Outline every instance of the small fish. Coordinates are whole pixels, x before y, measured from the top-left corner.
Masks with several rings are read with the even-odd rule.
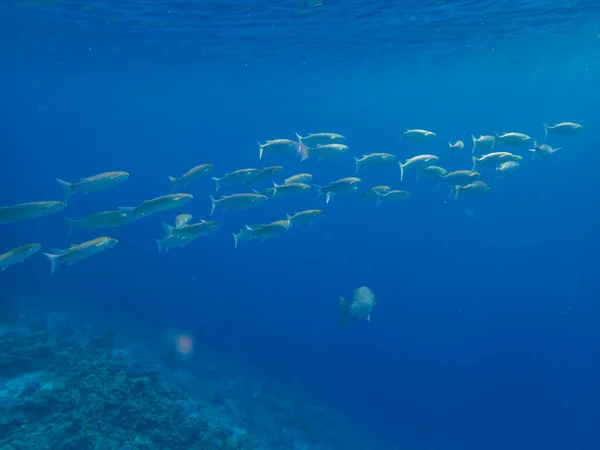
[[[355,171],[356,175],[361,168],[362,167],[370,167],[384,165],[395,162],[397,158],[393,155],[388,153],[374,153],[370,154],[364,155],[360,158],[354,157],[355,162],[356,166]]]
[[[68,237],[70,237],[75,230],[82,228],[86,229],[103,228],[113,228],[123,226],[141,218],[141,216],[136,216],[132,211],[116,210],[111,210],[87,215],[80,219],[71,219],[67,217],[63,217],[63,219],[66,223],[68,228]]]
[[[65,202],[73,195],[78,192],[79,192],[85,195],[89,193],[107,189],[116,186],[129,178],[129,173],[121,171],[115,171],[98,174],[87,178],[83,178],[79,181],[74,183],[70,183],[57,178],[56,180],[64,190],[65,194]]]
[[[211,233],[217,230],[221,227],[221,223],[214,221],[204,221],[192,224],[186,224],[178,228],[163,223],[163,228],[165,231],[165,235],[162,240],[156,240],[159,256],[163,250],[168,251],[169,249],[177,247],[182,248],[186,246],[200,237]]]
[[[285,179],[283,184],[300,183],[309,184],[312,182],[313,178],[314,177],[310,174],[306,173],[302,173],[300,174],[294,175],[286,179]]]
[[[571,122],[562,122],[557,124],[550,126],[543,124],[545,134],[544,139],[545,141],[547,138],[549,133],[560,135],[564,136],[577,134],[583,127],[579,124]]]
[[[477,148],[481,151],[493,149],[496,143],[496,139],[495,136],[489,135],[480,135],[478,139],[473,135],[471,135],[473,144],[472,151],[472,155],[474,155]]]
[[[230,185],[238,183],[245,183],[252,179],[260,173],[260,170],[256,168],[249,168],[245,169],[240,169],[232,172],[226,173],[222,178],[212,177],[215,182],[216,186],[216,191],[218,191],[221,186]]]
[[[516,147],[528,144],[532,141],[531,137],[527,135],[522,133],[511,132],[509,133],[505,133],[501,135],[496,134],[496,143],[499,145],[509,146]]]
[[[454,199],[456,200],[459,196],[466,195],[475,195],[479,194],[484,193],[492,189],[482,181],[477,180],[470,184],[463,186],[458,186],[458,185],[454,187]]]
[[[335,143],[335,141],[344,140],[346,139],[343,135],[332,133],[320,133],[310,134],[304,137],[303,137],[296,133],[296,136],[299,142],[304,145],[310,147],[315,147],[319,145],[324,145],[332,143]]]
[[[263,181],[271,177],[276,173],[282,170],[284,168],[281,166],[269,166],[271,167],[266,167],[260,170],[260,172],[244,183],[248,186]]]
[[[211,202],[211,217],[218,207],[223,211],[248,209],[248,208],[259,205],[265,202],[268,198],[266,195],[254,193],[240,193],[238,194],[226,195],[217,200],[210,196]]]
[[[426,176],[431,178],[438,179],[445,175],[447,172],[447,170],[439,166],[433,165],[431,166],[425,167],[425,168],[421,170],[421,173]]]
[[[106,237],[101,237],[78,244],[73,245],[65,250],[54,250],[54,254],[44,253],[51,263],[51,275],[60,264],[66,262],[71,265],[77,261],[88,258],[102,251],[112,248],[118,243],[117,239]]]
[[[514,161],[509,161],[502,163],[498,168],[497,166],[496,171],[499,177],[503,177],[505,174],[514,172],[518,170],[520,166],[520,164]]]
[[[153,214],[165,211],[182,206],[186,204],[194,198],[191,194],[181,193],[175,193],[157,197],[143,202],[142,204],[136,207],[119,207],[120,210],[130,213],[138,217],[147,217]]]
[[[376,192],[377,202],[377,206],[384,202],[388,203],[393,202],[402,202],[411,198],[412,198],[412,193],[406,191],[400,190],[391,190],[384,193]]]
[[[321,210],[315,209],[311,209],[298,212],[292,215],[286,214],[287,219],[288,223],[288,229],[294,226],[303,225],[311,225],[319,218],[323,217],[328,214]]]
[[[237,250],[238,242],[254,239],[261,239],[261,241],[281,235],[289,229],[290,225],[288,220],[281,220],[266,224],[247,226],[237,234],[233,233],[234,241],[234,249],[235,247]]]
[[[436,134],[430,131],[418,129],[408,129],[402,132],[403,136],[408,140],[412,142],[421,142],[428,141],[432,139],[436,138]]]
[[[522,156],[516,155],[506,152],[495,152],[483,155],[479,158],[472,156],[473,164],[472,171],[476,171],[478,167],[495,166],[507,161],[518,161],[522,160]]]
[[[464,142],[460,140],[458,140],[453,143],[449,142],[449,147],[450,151],[455,150],[457,150],[462,151],[464,148]]]
[[[309,191],[313,187],[307,184],[301,183],[291,183],[280,185],[273,183],[274,192],[273,193],[273,198],[277,197],[281,197],[291,195],[297,195],[302,194]]]
[[[3,271],[9,267],[15,264],[22,262],[37,252],[41,248],[41,244],[34,243],[32,244],[27,244],[13,249],[5,253],[0,255],[0,270]]]
[[[437,156],[424,154],[426,155],[420,155],[407,159],[404,164],[399,161],[400,173],[400,181],[402,181],[406,170],[413,171],[419,171],[425,168],[435,164],[439,159]]]
[[[175,228],[179,229],[188,224],[189,224],[192,219],[192,215],[190,214],[181,214],[175,217]]]
[[[364,286],[357,289],[354,293],[352,302],[349,304],[343,297],[339,296],[339,307],[341,315],[341,327],[345,328],[348,323],[357,321],[361,319],[366,318],[370,323],[370,316],[373,307],[377,304],[375,300],[375,296],[371,290],[368,287]]]
[[[388,192],[392,190],[391,187],[383,185],[379,185],[381,186],[375,186],[371,188],[367,191],[359,195],[359,200],[363,200],[369,197],[377,197],[377,193],[383,193],[381,194]]]
[[[264,144],[258,143],[259,147],[259,160],[262,160],[263,156],[265,152],[274,155],[278,155],[290,153],[298,153],[302,154],[302,152],[305,147],[302,143],[287,139],[278,139],[274,140],[269,140]]]
[[[461,185],[465,185],[471,183],[476,180],[480,178],[480,173],[470,170],[456,170],[458,171],[449,172],[445,174],[441,177],[446,183],[452,186]]]
[[[536,141],[533,143],[534,149],[529,149],[530,152],[532,152],[532,158],[535,159],[536,155],[540,156],[543,159],[549,159],[553,154],[561,149],[561,147],[554,149],[548,145],[544,144],[538,145]]]
[[[323,195],[326,195],[326,203],[330,203],[329,202],[332,196],[336,196],[350,194],[358,190],[358,185],[363,181],[359,178],[353,177],[347,177],[335,181],[325,186],[320,186],[314,185],[317,189],[317,198]]]
[[[170,176],[168,177],[172,184],[173,191],[179,187],[184,187],[191,183],[200,179],[206,174],[210,172],[214,169],[214,164],[202,164],[192,168],[184,174],[179,178],[174,177]]]
[[[319,145],[315,147],[310,148],[305,146],[301,153],[302,155],[301,161],[303,161],[310,156],[315,157],[319,160],[324,158],[335,157],[340,156],[346,153],[349,149],[349,147],[343,144],[329,144],[325,145]]]
[[[68,205],[64,202],[54,201],[40,201],[36,202],[24,203],[12,206],[0,207],[0,224],[3,224],[12,222],[37,218],[53,214],[63,210]]]

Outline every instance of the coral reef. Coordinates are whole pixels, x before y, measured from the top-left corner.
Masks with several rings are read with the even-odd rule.
[[[141,333],[117,331],[103,327],[82,326],[79,320],[63,316],[37,318],[24,315],[0,326],[0,450],[86,450],[90,449],[119,450],[185,449],[190,450],[270,450],[279,449],[302,450],[362,449],[344,422],[324,408],[293,396],[282,389],[225,371],[203,354],[202,361],[193,360],[175,366],[161,356]]]

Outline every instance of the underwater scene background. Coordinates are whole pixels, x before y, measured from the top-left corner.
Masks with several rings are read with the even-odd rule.
[[[599,275],[600,3],[589,1],[331,1],[327,0],[197,1],[5,1],[0,6],[0,90],[1,206],[66,199],[57,178],[69,182],[111,171],[128,171],[127,181],[100,192],[73,195],[63,210],[45,217],[1,223],[0,254],[28,243],[41,243],[40,251],[0,272],[0,449],[116,449],[517,450],[533,448],[583,450],[600,448],[600,330]],[[401,182],[398,164],[418,155],[435,155],[446,172],[473,169],[472,136],[494,136],[497,146],[473,155],[502,151],[519,156],[517,169],[505,174],[482,164],[481,177],[489,190],[457,196],[454,184],[407,169]],[[214,164],[211,173],[175,191],[194,195],[187,204],[121,226],[68,232],[66,220],[123,207],[126,212],[148,200],[173,192],[169,176],[179,177],[198,164]],[[211,212],[211,196],[267,190],[298,172],[313,175],[309,192],[272,198],[249,209]],[[221,228],[182,247],[158,253],[156,240],[164,238],[163,226],[186,212],[194,221],[219,220]],[[327,213],[311,226],[293,226],[271,239],[250,239],[235,246],[232,234],[315,207]],[[51,274],[47,253],[104,236],[119,240],[114,247],[72,265],[62,264]],[[320,132],[341,134],[347,149],[328,157],[312,156],[301,162],[301,137]],[[359,287],[367,286],[377,298],[370,315],[340,326],[340,296],[350,302]],[[215,191],[215,178],[238,169],[282,165],[283,169],[252,186],[236,184]],[[325,199],[316,188],[345,177],[360,177],[358,191]],[[360,194],[379,184],[413,194],[399,203]],[[373,153],[392,153],[395,162],[357,170],[354,158]],[[275,139],[296,140],[298,147],[284,153],[259,155],[259,145]],[[522,145],[502,144],[500,136],[513,131],[531,138]],[[582,125],[574,134],[547,131],[545,127],[566,122]],[[402,133],[409,129],[430,130],[434,137],[418,141]],[[560,150],[548,155],[536,150],[542,142]],[[448,147],[460,139],[465,148]]]

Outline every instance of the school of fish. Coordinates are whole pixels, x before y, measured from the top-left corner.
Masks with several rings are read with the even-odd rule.
[[[272,186],[261,191],[255,188],[261,183],[268,182],[285,170],[282,166],[238,169],[213,178],[216,192],[226,187],[235,188],[239,192],[219,196],[210,194],[211,208],[209,217],[218,212],[255,208],[268,201],[295,195],[303,195],[314,190],[316,199],[323,197],[325,205],[337,197],[355,195],[361,200],[371,198],[379,205],[383,203],[400,203],[413,198],[412,193],[402,189],[381,185],[364,188],[359,174],[367,169],[374,170],[378,167],[397,164],[399,169],[399,186],[408,177],[433,179],[448,187],[449,199],[484,194],[491,189],[484,180],[492,175],[497,180],[518,171],[525,155],[530,154],[532,159],[549,160],[561,147],[554,148],[544,142],[554,136],[572,136],[583,130],[580,124],[572,122],[563,122],[552,125],[543,124],[543,144],[526,134],[518,132],[488,135],[472,136],[471,166],[460,170],[448,171],[439,165],[440,157],[432,154],[417,154],[400,162],[392,153],[372,153],[354,157],[356,171],[343,178],[316,185],[310,173],[299,173],[289,176],[279,183],[271,181]],[[214,172],[215,166],[206,162],[192,168],[179,177],[168,176],[171,186],[171,193],[143,201],[138,205],[90,214],[76,219],[65,217],[69,238],[77,229],[95,229],[120,227],[159,213],[185,206],[194,199],[192,194],[177,192]],[[56,179],[65,192],[62,201],[39,201],[0,207],[0,224],[39,218],[60,212],[67,208],[67,202],[75,195],[82,196],[116,187],[129,178],[129,172],[113,171],[95,175],[72,182]],[[310,158],[319,160],[347,157],[350,150],[343,135],[323,132],[301,136],[296,133],[296,139],[275,139],[258,144],[258,159],[271,158],[286,154],[297,155],[300,162]],[[292,214],[271,223],[247,225],[233,235],[234,247],[252,240],[262,241],[282,235],[299,226],[310,225],[328,214],[320,209],[309,209]],[[197,239],[215,232],[221,228],[221,222],[202,219],[193,223],[191,214],[178,214],[171,225],[163,223],[164,236],[156,241],[159,252],[185,247]],[[44,254],[50,262],[52,274],[63,263],[70,265],[116,246],[119,240],[109,237],[102,236],[62,249],[49,249]],[[339,304],[343,325],[362,318],[369,320],[375,297],[368,287],[361,287],[355,291],[353,301],[349,303],[341,297]],[[0,271],[22,262],[38,252],[42,246],[38,243],[29,243],[12,249],[0,255]],[[402,138],[409,142],[413,151],[423,142],[435,142],[437,135],[432,131],[420,129],[402,130]],[[461,139],[447,144],[451,154],[464,152],[465,144]]]

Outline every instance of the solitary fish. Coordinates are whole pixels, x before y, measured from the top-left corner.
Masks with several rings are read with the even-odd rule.
[[[5,253],[0,255],[0,270],[3,271],[10,266],[22,262],[29,257],[37,252],[41,248],[41,244],[34,243],[32,244],[27,244],[13,249]]]
[[[332,143],[337,143],[334,141],[345,140],[345,137],[342,135],[334,133],[318,133],[310,134],[304,137],[303,137],[296,133],[296,136],[299,142],[304,145],[310,147],[315,147],[319,145],[324,145]]]
[[[239,183],[245,183],[252,179],[260,173],[260,170],[256,168],[249,168],[245,169],[240,169],[232,172],[226,173],[223,177],[219,178],[215,177],[211,178],[215,181],[216,187],[217,192],[221,186],[229,185]]]
[[[370,197],[374,197],[376,198],[378,193],[383,193],[381,194],[388,192],[392,190],[390,186],[380,185],[379,186],[375,186],[371,188],[365,192],[360,194],[359,197],[360,201]]]
[[[297,142],[289,139],[278,139],[274,140],[269,140],[264,144],[258,143],[259,147],[259,160],[262,160],[262,158],[266,153],[274,155],[278,155],[290,153],[302,153],[303,148],[305,147],[301,142]]]
[[[537,155],[543,159],[549,159],[553,154],[562,149],[559,147],[554,149],[547,144],[538,145],[536,141],[534,141],[534,149],[529,149],[530,152],[532,152],[532,157],[534,160]]]
[[[427,167],[435,164],[439,159],[436,155],[430,155],[424,154],[426,155],[420,155],[407,159],[404,164],[399,161],[400,173],[400,181],[402,181],[404,176],[405,171],[419,171]]]
[[[111,210],[87,215],[80,219],[71,219],[63,216],[68,228],[68,237],[70,237],[75,230],[82,228],[86,229],[103,228],[110,228],[119,227],[133,222],[142,216],[136,216],[132,211],[116,210]]]
[[[564,136],[577,134],[583,127],[579,124],[571,122],[562,122],[557,124],[550,126],[543,124],[545,134],[544,139],[545,141],[549,133],[560,135]]]
[[[473,135],[471,135],[473,144],[472,151],[472,155],[474,155],[476,150],[477,149],[481,151],[489,150],[493,149],[496,143],[496,139],[495,136],[489,135],[480,135],[478,139]]]
[[[182,206],[186,204],[194,198],[191,194],[181,193],[175,193],[158,197],[145,201],[140,205],[136,207],[120,207],[121,210],[132,214],[138,217],[146,217],[156,213],[165,211]]]
[[[302,173],[300,174],[294,175],[286,179],[285,179],[283,184],[300,183],[309,184],[312,182],[313,178],[314,177],[310,174],[306,173]]]
[[[86,178],[83,178],[79,181],[74,183],[70,183],[57,178],[57,181],[65,191],[65,202],[73,195],[78,192],[84,194],[107,189],[116,186],[129,178],[129,173],[121,171],[114,171],[112,172],[103,173]]]
[[[492,189],[486,185],[483,181],[478,180],[470,184],[463,186],[454,186],[454,199],[456,199],[460,196],[467,195],[475,195],[484,193]]]
[[[509,133],[505,133],[501,135],[496,134],[496,143],[499,145],[509,146],[516,147],[528,144],[532,141],[531,137],[527,135],[522,133],[511,132]]]
[[[326,196],[326,203],[330,203],[329,202],[332,196],[337,196],[349,194],[357,191],[359,184],[363,181],[359,178],[353,177],[347,177],[335,181],[325,186],[320,186],[314,185],[317,189],[317,198],[325,194]]]
[[[459,140],[452,143],[449,142],[449,147],[450,151],[455,150],[462,151],[464,147],[464,142],[460,140]]]
[[[192,168],[184,174],[179,178],[174,177],[170,176],[168,177],[172,184],[172,189],[173,191],[179,187],[184,187],[191,183],[200,179],[206,174],[212,171],[215,165],[211,164],[202,164]]]
[[[65,262],[71,265],[77,261],[88,258],[100,252],[113,247],[118,243],[117,239],[106,237],[102,237],[93,239],[80,244],[73,245],[65,250],[53,250],[55,254],[45,253],[51,263],[51,274],[53,273],[58,265]]]
[[[281,166],[269,166],[271,167],[266,167],[260,170],[260,172],[244,183],[248,186],[263,181],[271,177],[275,174],[284,168]]]
[[[3,224],[12,222],[37,218],[53,214],[62,210],[68,205],[64,202],[54,201],[40,201],[38,202],[33,202],[4,207],[0,207],[0,224]]]
[[[388,153],[374,153],[370,154],[364,155],[360,158],[354,157],[356,167],[355,170],[355,175],[363,167],[365,168],[384,165],[395,162],[397,158],[393,155]]]
[[[407,191],[399,190],[390,190],[390,191],[383,193],[376,192],[377,202],[377,206],[384,202],[386,203],[395,202],[402,202],[411,198],[413,194]]]
[[[293,195],[297,195],[305,193],[309,191],[313,186],[303,183],[291,183],[279,185],[273,182],[274,193],[273,191],[273,198],[286,196]]]
[[[357,321],[364,318],[370,321],[370,316],[373,306],[377,304],[375,300],[375,296],[371,290],[368,287],[364,286],[357,289],[354,293],[352,302],[349,304],[343,297],[339,296],[339,307],[341,314],[341,327],[345,328],[348,323]]]
[[[296,213],[292,215],[286,214],[287,219],[288,223],[288,229],[294,226],[303,225],[312,225],[316,219],[326,216],[326,212],[316,209],[312,209],[310,210],[306,210]]]
[[[349,150],[349,147],[343,144],[327,144],[325,145],[318,145],[315,147],[310,148],[305,146],[301,150],[301,154],[302,156],[301,161],[303,161],[309,157],[314,157],[320,160],[324,158],[335,157],[343,155]]]
[[[402,132],[403,136],[408,140],[412,142],[422,142],[431,140],[436,138],[436,134],[430,131],[418,129],[408,129]]]
[[[211,217],[218,207],[223,211],[247,209],[254,206],[258,206],[269,198],[265,195],[254,193],[240,193],[238,194],[226,195],[217,200],[210,196],[211,202],[211,212]]]

